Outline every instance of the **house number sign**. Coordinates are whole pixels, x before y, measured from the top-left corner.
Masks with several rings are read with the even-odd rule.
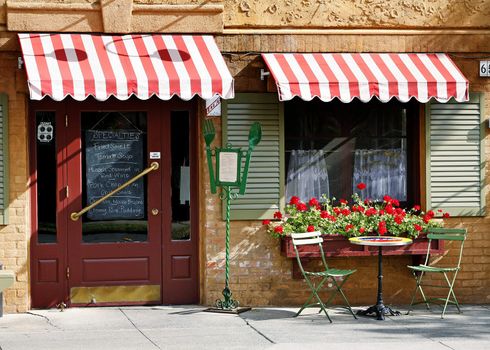
[[[488,61],[480,61],[479,76],[482,77],[490,77],[490,60],[486,60]]]

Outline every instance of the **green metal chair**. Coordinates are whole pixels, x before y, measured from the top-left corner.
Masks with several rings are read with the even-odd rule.
[[[444,307],[440,318],[444,318],[445,313],[448,303],[454,304],[457,308],[459,313],[461,313],[460,307],[454,292],[454,285],[460,266],[464,244],[467,234],[467,229],[445,228],[430,228],[427,235],[429,242],[425,262],[417,266],[407,266],[412,272],[416,280],[416,287],[414,291],[407,315],[409,314],[414,304],[425,303],[429,311],[430,309],[429,303],[444,302]],[[431,240],[460,241],[459,256],[456,266],[441,266],[442,257],[435,263],[429,264],[430,253]],[[421,286],[440,288],[448,288],[449,290],[446,298],[427,298]],[[422,284],[422,280],[425,275],[432,273],[442,274],[448,285],[434,285]],[[423,300],[419,302],[414,303],[416,295],[419,289]]]
[[[305,280],[312,292],[308,299],[294,317],[298,317],[305,308],[319,306],[320,308],[320,312],[324,312],[331,323],[332,321],[326,309],[338,292],[342,296],[346,304],[346,307],[355,319],[357,319],[356,315],[354,314],[346,297],[341,287],[356,270],[344,270],[329,268],[327,264],[322,246],[323,239],[320,235],[320,232],[308,232],[306,233],[292,233],[291,235],[293,244],[296,254],[298,264]],[[303,266],[298,249],[298,246],[306,246],[309,245],[318,245],[321,253],[323,271],[313,272],[315,271],[306,271]],[[326,303],[323,303],[318,293],[328,280],[330,282],[335,286],[335,290],[330,295]],[[337,282],[336,278],[343,278],[343,280],[340,284]],[[314,303],[310,303],[314,297],[318,301]],[[315,283],[316,279],[319,281]]]

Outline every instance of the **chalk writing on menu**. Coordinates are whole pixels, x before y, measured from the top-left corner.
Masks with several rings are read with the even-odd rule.
[[[85,131],[86,149],[85,155],[86,165],[86,194],[87,204],[91,203],[115,189],[136,175],[143,170],[143,136],[141,131],[137,130],[89,130]],[[87,213],[87,217],[92,220],[131,219],[139,219],[144,218],[144,181],[140,179],[100,204]]]

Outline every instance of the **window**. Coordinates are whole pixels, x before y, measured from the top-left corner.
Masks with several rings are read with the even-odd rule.
[[[295,99],[285,103],[284,112],[285,138],[285,174],[286,178],[285,195],[287,200],[294,195],[305,201],[312,197],[320,198],[322,194],[339,199],[348,198],[355,192],[357,183],[364,182],[368,187],[362,192],[365,199],[382,200],[384,195],[389,195],[406,205],[414,204],[418,199],[417,183],[419,106],[417,102],[401,103],[395,99],[386,104],[374,99],[366,104],[355,99],[349,103],[343,103],[337,100],[326,103],[318,100],[308,101]]]

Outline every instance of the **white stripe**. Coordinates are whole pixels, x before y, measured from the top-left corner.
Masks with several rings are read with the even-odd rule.
[[[445,102],[448,101],[447,87],[447,83],[444,77],[430,59],[427,54],[418,54],[418,56],[426,67],[436,79],[437,83],[437,94],[436,99],[441,102]]]
[[[310,87],[310,82],[304,73],[302,68],[297,61],[293,54],[284,54],[283,56],[288,63],[292,72],[294,75],[300,91],[299,97],[306,101],[310,101],[313,98]],[[291,86],[291,81],[290,84]]]
[[[267,64],[270,68],[270,69],[274,74],[279,93],[279,100],[282,101],[291,100],[293,97],[290,88],[288,79],[287,79],[274,54],[264,54],[264,58],[266,59]]]
[[[427,102],[430,98],[428,92],[427,80],[423,74],[419,70],[412,60],[409,55],[405,54],[399,54],[400,59],[402,60],[409,70],[410,72],[415,78],[417,82],[418,96],[415,96],[418,101],[423,103]]]
[[[125,46],[132,67],[135,73],[137,86],[136,89],[136,95],[139,99],[146,100],[149,98],[148,78],[139,54],[135,45],[133,36],[129,35],[126,35],[121,37],[123,45]]]
[[[182,37],[185,44],[190,55],[191,59],[195,66],[199,75],[201,83],[201,91],[200,96],[205,99],[213,98],[212,80],[198,48],[197,47],[193,36],[185,35]]]
[[[341,102],[351,102],[351,97],[349,85],[349,82],[347,78],[340,67],[334,59],[332,54],[322,54],[322,56],[335,76],[338,82],[340,98]]]
[[[467,101],[467,86],[468,84],[466,79],[455,66],[454,62],[452,62],[446,54],[436,54],[442,64],[444,65],[451,75],[456,82],[456,100],[460,102]]]
[[[64,97],[63,85],[63,81],[60,70],[58,65],[58,61],[54,52],[54,48],[49,34],[41,34],[40,37],[43,48],[46,61],[50,76],[51,81],[52,91],[51,97],[56,101],[61,101]]]
[[[69,68],[73,79],[73,89],[74,87],[73,98],[79,101],[85,100],[86,96],[85,91],[85,84],[84,79],[75,49],[71,34],[60,34],[61,39],[67,59]]]
[[[407,80],[401,72],[388,54],[380,54],[380,57],[397,81],[398,83],[398,99],[403,102],[408,102],[409,100],[408,87]]]
[[[229,99],[234,98],[234,80],[228,69],[221,53],[214,40],[213,36],[203,36],[203,39],[217,68],[222,81],[222,91],[220,91],[221,96],[225,99]]]
[[[152,35],[143,35],[143,41],[145,45],[154,69],[156,73],[158,80],[158,84],[159,88],[158,95],[160,99],[165,100],[169,100],[171,97],[170,93],[169,80],[168,74],[162,62],[162,58],[160,57],[158,48],[157,48]]]
[[[328,79],[312,54],[304,54],[304,58],[309,65],[319,84],[320,94],[319,98],[323,101],[328,102],[332,100],[332,98]]]
[[[369,87],[369,82],[368,80],[360,68],[357,63],[353,58],[351,54],[340,54],[344,59],[351,70],[356,77],[359,87],[359,95],[360,100],[364,102],[368,102],[371,98]]]
[[[374,60],[371,54],[361,54],[361,57],[364,61],[370,70],[372,74],[376,77],[378,83],[379,95],[379,100],[383,102],[388,102],[390,98],[389,83],[388,79],[382,72]]]
[[[19,35],[22,51],[27,74],[28,78],[28,83],[31,100],[41,100],[43,96],[41,90],[41,81],[33,48],[30,36],[29,34],[19,33]]]
[[[101,36],[103,42],[105,46],[106,50],[116,81],[116,87],[117,91],[116,93],[116,97],[121,100],[125,100],[129,98],[128,91],[126,75],[121,63],[115,46],[112,37],[108,36]]]
[[[95,47],[93,42],[92,35],[86,34],[82,34],[81,38],[84,45],[87,56],[87,59],[94,78],[95,97],[97,100],[104,101],[108,99],[106,84],[106,78],[100,63],[99,55]]]
[[[174,65],[179,78],[180,86],[180,96],[183,100],[187,100],[191,99],[193,95],[191,89],[190,78],[182,59],[175,44],[173,36],[162,36],[171,59]]]

